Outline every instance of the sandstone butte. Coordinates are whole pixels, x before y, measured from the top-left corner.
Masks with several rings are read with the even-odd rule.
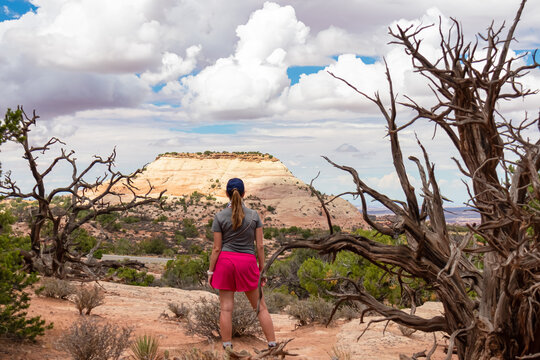
[[[294,176],[282,162],[268,154],[252,153],[168,153],[159,155],[153,162],[147,165],[142,173],[135,178],[134,184],[142,194],[148,192],[148,182],[155,188],[150,192],[156,194],[165,189],[168,198],[182,197],[197,192],[204,195],[215,197],[217,202],[224,203],[228,201],[225,192],[226,183],[231,178],[237,177],[243,179],[246,189],[245,200],[247,204],[259,202],[268,210],[266,214],[271,216],[273,225],[296,226],[307,228],[328,228],[327,222],[318,199],[312,195],[308,185]],[[368,228],[357,208],[344,199],[337,198],[328,205],[333,224],[338,225],[344,229]],[[332,198],[326,196],[327,201]]]

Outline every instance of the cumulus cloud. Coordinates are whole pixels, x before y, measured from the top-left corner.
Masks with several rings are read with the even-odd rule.
[[[188,74],[194,70],[197,62],[197,57],[201,51],[201,46],[192,46],[186,49],[186,55],[185,59],[174,53],[166,52],[162,55],[161,66],[158,72],[146,71],[141,76],[142,80],[151,85],[154,85],[165,82],[166,83],[177,80],[180,76]]]
[[[488,26],[492,17],[499,23],[515,12],[517,1],[499,1],[486,12],[485,5],[464,0],[448,1],[398,0],[394,2],[302,0],[247,1],[149,0],[32,0],[39,10],[24,15],[19,19],[0,23],[0,108],[21,103],[28,109],[36,108],[39,114],[52,117],[51,123],[35,133],[47,136],[57,133],[81,147],[83,153],[104,149],[108,151],[115,145],[134,163],[150,160],[159,152],[170,151],[233,150],[270,152],[281,158],[305,181],[309,182],[318,166],[323,171],[319,180],[324,192],[339,192],[341,184],[338,171],[320,159],[320,155],[332,155],[336,161],[357,168],[362,178],[373,178],[374,184],[390,187],[395,181],[384,122],[375,106],[345,84],[331,77],[328,71],[345,78],[360,90],[371,96],[378,90],[386,102],[387,87],[382,58],[387,59],[397,95],[407,94],[428,107],[435,101],[423,79],[413,72],[410,61],[402,49],[388,45],[387,26],[439,23],[439,15],[447,27],[451,15],[459,19],[468,38]],[[414,132],[428,148],[438,170],[451,171],[455,168],[447,149],[452,145],[439,134],[432,140],[432,130],[420,122],[401,134],[404,154],[419,154]],[[520,47],[535,48],[540,42],[536,14],[540,9],[540,3],[529,2],[516,36]],[[231,119],[243,124],[237,134],[228,135],[187,133],[182,131],[202,122],[225,123]],[[537,109],[538,95],[499,106],[502,113],[513,119],[523,118],[523,109]],[[423,32],[422,50],[431,60],[438,55],[438,32],[435,26]],[[300,77],[300,81],[291,87],[286,69],[295,65],[314,65],[325,67],[321,71]],[[539,69],[522,79],[527,88],[537,89],[540,83]],[[336,152],[342,144],[349,144],[359,152]],[[370,55],[380,60],[367,65],[358,55]],[[399,121],[408,121],[410,113],[400,111]],[[454,194],[454,181],[443,184]],[[157,94],[150,86],[163,86]]]
[[[293,8],[289,6],[282,7],[274,3],[266,2],[262,9],[255,11],[245,25],[238,26],[236,31],[239,38],[235,53],[228,57],[218,59],[215,64],[204,68],[199,74],[183,78],[182,83],[187,90],[187,94],[182,101],[182,105],[197,115],[211,114],[224,118],[247,118],[264,116],[270,113],[269,103],[290,84],[286,73],[287,65],[285,61],[288,48],[304,42],[310,29],[297,19]]]

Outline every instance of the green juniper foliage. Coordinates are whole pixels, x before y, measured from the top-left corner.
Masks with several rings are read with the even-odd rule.
[[[0,208],[0,252],[0,337],[5,337],[20,340],[24,339],[35,340],[36,337],[44,334],[45,329],[52,328],[52,324],[45,326],[45,321],[38,317],[28,317],[26,310],[29,306],[30,296],[24,291],[38,280],[36,274],[28,274],[22,270],[22,263],[20,254],[16,249],[30,246],[24,238],[13,237],[10,233],[11,229],[10,225],[14,223],[15,219],[10,213]]]

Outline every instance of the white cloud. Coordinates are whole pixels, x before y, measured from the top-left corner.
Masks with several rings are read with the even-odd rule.
[[[190,110],[194,116],[209,115],[218,116],[222,118],[248,118],[265,116],[270,113],[272,100],[280,94],[290,83],[286,73],[287,65],[285,61],[287,54],[287,49],[294,45],[303,44],[310,29],[296,19],[294,9],[289,6],[281,7],[277,4],[266,2],[262,9],[255,11],[245,25],[238,26],[237,33],[239,38],[234,55],[219,59],[214,64],[203,69],[199,74],[182,79],[182,84],[186,87],[187,93],[181,104]]]
[[[197,62],[197,57],[201,52],[201,45],[197,46],[192,46],[186,49],[186,57],[185,59],[174,53],[166,52],[163,54],[161,62],[162,62],[159,72],[146,71],[141,76],[142,80],[151,85],[154,85],[165,82],[176,82],[180,76],[188,74],[194,70]]]
[[[0,109],[22,103],[28,111],[35,107],[48,123],[34,133],[41,136],[59,135],[78,147],[78,154],[107,152],[117,145],[123,163],[138,165],[165,151],[238,150],[257,150],[274,154],[286,162],[295,174],[308,181],[321,169],[320,185],[323,191],[337,193],[347,186],[341,172],[326,163],[319,155],[331,155],[335,161],[357,168],[362,178],[373,178],[374,183],[383,186],[395,185],[390,151],[384,122],[375,106],[325,71],[334,71],[371,96],[377,90],[386,100],[387,86],[382,62],[367,65],[355,55],[366,55],[387,58],[398,95],[408,94],[429,107],[435,101],[425,83],[412,69],[410,60],[401,48],[388,45],[387,25],[438,23],[440,14],[446,26],[450,16],[458,17],[468,38],[489,25],[493,17],[499,25],[503,19],[510,21],[519,1],[498,1],[486,11],[485,5],[464,0],[455,2],[418,0],[385,2],[335,0],[276,0],[272,3],[259,0],[230,1],[164,0],[34,0],[39,11],[23,15],[20,19],[0,23]],[[455,165],[449,158],[451,145],[441,132],[431,141],[433,128],[421,121],[402,134],[401,143],[405,157],[411,154],[421,157],[414,135],[416,131],[435,163],[449,194],[464,197],[462,190],[455,190]],[[516,36],[521,48],[536,48],[540,42],[539,27],[535,14],[540,11],[540,2],[529,2]],[[242,124],[237,133],[227,135],[187,133],[183,130],[215,122],[224,123],[230,120]],[[501,104],[499,109],[512,119],[522,119],[524,109],[537,110],[539,94],[525,99]],[[321,72],[301,76],[299,83],[291,87],[286,71],[292,65],[310,65],[327,66]],[[422,50],[432,59],[438,54],[438,30],[434,27],[423,32]],[[540,88],[540,70],[535,70],[522,80],[529,88]],[[334,152],[344,142],[358,149],[358,153]],[[403,124],[411,115],[400,110],[399,121]],[[157,94],[149,86],[166,84]],[[3,145],[2,159],[11,158]],[[407,170],[416,175],[414,165],[407,164]]]

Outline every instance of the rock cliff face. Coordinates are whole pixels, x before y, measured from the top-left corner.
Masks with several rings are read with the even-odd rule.
[[[277,159],[267,154],[239,153],[201,153],[197,154],[181,153],[159,155],[135,181],[135,185],[146,193],[149,181],[154,187],[155,194],[166,189],[166,197],[179,197],[189,195],[195,192],[215,197],[219,203],[228,202],[225,191],[227,180],[236,177],[243,179],[246,188],[245,201],[248,206],[257,203],[266,209],[265,213],[271,214],[273,225],[280,226],[297,226],[315,228],[328,228],[319,202],[316,197],[311,196],[311,192],[308,186],[294,175]],[[333,218],[333,223],[347,229],[355,227],[365,227],[365,223],[357,209],[346,200],[336,199],[328,207]]]

